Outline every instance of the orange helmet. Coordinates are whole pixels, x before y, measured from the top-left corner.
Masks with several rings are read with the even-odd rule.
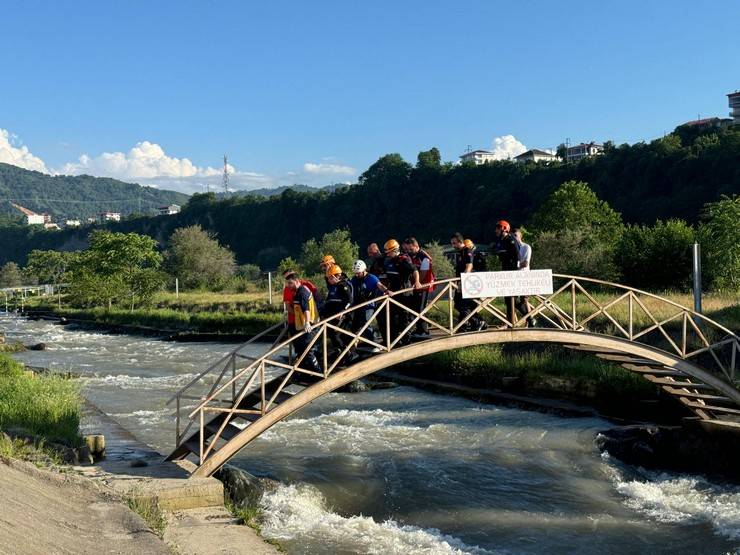
[[[503,230],[507,232],[509,232],[511,228],[509,222],[508,222],[504,220],[501,220],[496,223],[496,227],[499,228],[499,227]]]
[[[326,271],[326,277],[342,275],[342,269],[339,265],[335,264],[332,264]]]
[[[389,239],[384,245],[384,250],[386,254],[387,254],[395,250],[400,250],[400,246],[398,242],[394,239]]]
[[[326,265],[330,266],[336,263],[334,257],[331,255],[325,255],[322,259],[321,261],[321,265]]]
[[[464,239],[463,243],[466,248],[471,249],[475,247],[474,243],[473,242],[471,239]]]

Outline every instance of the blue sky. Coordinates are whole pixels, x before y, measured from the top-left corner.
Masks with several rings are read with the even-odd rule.
[[[524,1],[511,3],[489,1],[443,2],[426,0],[398,2],[149,2],[4,2],[0,15],[4,47],[0,54],[0,148],[0,160],[56,172],[106,175],[190,191],[216,181],[222,154],[228,152],[237,187],[269,186],[301,182],[319,185],[352,180],[383,153],[398,152],[413,162],[418,151],[437,145],[446,160],[455,160],[467,147],[491,149],[495,138],[512,135],[501,148],[553,148],[567,137],[573,142],[611,139],[618,143],[650,140],[698,114],[728,116],[726,93],[740,88],[740,35],[737,29],[737,2],[631,1],[590,3]]]

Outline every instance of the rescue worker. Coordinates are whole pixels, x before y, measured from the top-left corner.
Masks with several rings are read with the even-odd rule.
[[[388,290],[380,281],[378,277],[368,272],[366,263],[362,260],[354,260],[352,271],[354,275],[351,281],[353,292],[353,305],[359,305],[371,300],[379,297],[388,292]],[[352,313],[351,330],[356,333],[371,319],[376,308],[375,303],[369,303],[365,307],[356,309]],[[363,334],[365,338],[375,342],[376,338],[373,326],[369,326]],[[372,352],[377,352],[378,348],[371,348]]]
[[[461,233],[457,232],[451,236],[451,246],[456,250],[455,265],[456,276],[459,278],[462,273],[470,273],[474,271],[474,253],[465,244],[464,239]],[[472,299],[464,299],[462,296],[462,291],[458,288],[455,293],[454,300],[454,305],[459,314],[459,321],[464,320],[469,314],[475,310],[477,303]],[[477,314],[473,314],[462,329],[465,331],[481,331],[487,329],[487,323]]]
[[[366,264],[369,272],[379,278],[383,281],[385,278],[385,271],[383,263],[384,258],[377,243],[372,243],[367,247],[368,260]]]
[[[415,288],[412,305],[413,309],[421,313],[427,305],[429,296],[434,291],[434,285],[429,285],[434,282],[435,278],[433,270],[433,262],[431,256],[421,248],[416,238],[409,237],[404,240],[403,245],[405,251],[409,256],[412,262],[417,270],[418,280],[413,284]],[[422,319],[418,319],[416,326],[415,335],[421,336],[425,337],[429,335],[427,322]]]
[[[320,312],[321,319],[327,319],[346,310],[353,302],[353,288],[340,266],[334,264],[327,269],[326,276],[329,285],[326,299]],[[350,336],[328,328],[328,337],[333,347],[341,353],[351,340]],[[341,363],[347,364],[358,357],[352,348],[345,356]],[[333,325],[344,328],[348,327],[347,322],[348,318],[343,317],[331,321]]]
[[[511,233],[516,239],[519,252],[519,256],[518,267],[519,271],[529,271],[531,266],[532,249],[530,245],[524,242],[522,229],[516,227]],[[523,316],[531,311],[531,307],[527,296],[521,296],[516,298],[516,305],[518,309]],[[537,325],[536,318],[528,317],[527,322],[528,327],[533,327]]]
[[[385,284],[390,291],[397,292],[411,287],[419,282],[419,273],[408,255],[401,252],[399,243],[394,239],[389,239],[384,245],[385,258],[384,266],[387,283]],[[390,307],[391,323],[390,321],[391,341],[395,340],[408,325],[410,313],[391,303]],[[412,309],[413,291],[407,291],[395,297],[396,301]],[[405,337],[398,342],[402,344],[409,342],[409,338]],[[387,330],[381,329],[382,334]]]
[[[323,372],[316,357],[313,349],[307,350],[313,337],[313,326],[318,320],[318,313],[314,297],[309,288],[303,284],[298,274],[294,272],[286,276],[286,286],[294,290],[293,302],[294,320],[294,334],[301,334],[293,342],[296,352],[296,357],[300,358],[305,351],[306,354],[300,366],[317,372]]]
[[[336,264],[334,257],[331,255],[324,255],[319,265],[320,272],[325,275],[325,279],[328,289],[329,283],[328,278],[326,278],[326,272],[331,266]]]
[[[501,220],[496,223],[495,232],[497,239],[495,245],[495,249],[501,263],[502,271],[515,271],[519,269],[519,251],[517,241],[514,236],[510,234],[511,226],[506,220]],[[515,321],[515,297],[504,297],[506,307],[507,319],[513,324]]]
[[[292,336],[295,329],[295,315],[293,307],[293,302],[295,291],[295,289],[288,286],[287,281],[288,276],[296,272],[290,268],[283,273],[283,277],[286,281],[283,291],[283,303],[284,313],[286,317],[285,327]],[[301,284],[306,286],[311,292],[315,300],[317,299],[317,288],[311,281],[307,280],[301,279]]]

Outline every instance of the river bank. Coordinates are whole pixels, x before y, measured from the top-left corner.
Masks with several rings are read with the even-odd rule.
[[[643,471],[601,454],[592,441],[598,432],[614,426],[599,417],[562,418],[556,415],[485,404],[459,397],[441,396],[404,386],[393,389],[326,395],[255,440],[231,462],[255,475],[277,479],[281,485],[261,498],[262,533],[284,545],[288,553],[507,553],[521,555],[546,552],[591,554],[637,552],[672,553],[729,553],[740,547],[740,488],[699,476]],[[232,345],[211,343],[194,344],[165,342],[143,337],[102,334],[16,318],[2,321],[12,339],[45,341],[49,350],[14,355],[25,363],[81,373],[86,395],[144,442],[165,453],[173,447],[172,411],[165,401],[197,372],[230,350]]]

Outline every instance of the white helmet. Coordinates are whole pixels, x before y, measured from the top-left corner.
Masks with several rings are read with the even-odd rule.
[[[357,259],[359,260],[354,261],[352,269],[353,273],[356,273],[365,272],[367,269],[366,263],[362,260]]]

